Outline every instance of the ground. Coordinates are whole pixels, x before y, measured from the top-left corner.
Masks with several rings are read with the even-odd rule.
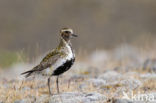
[[[139,48],[134,46],[128,45],[122,45],[110,50],[97,50],[93,52],[89,53],[83,52],[78,52],[76,56],[77,56],[76,61],[73,67],[59,78],[60,89],[60,93],[58,95],[56,89],[55,77],[52,77],[51,86],[51,90],[53,95],[49,97],[47,83],[47,78],[28,78],[26,79],[19,74],[21,73],[29,68],[33,67],[36,64],[24,63],[18,63],[9,69],[1,70],[0,73],[0,103],[155,103],[156,101],[156,56],[155,51],[156,53],[156,48],[152,48],[152,50],[145,48]]]

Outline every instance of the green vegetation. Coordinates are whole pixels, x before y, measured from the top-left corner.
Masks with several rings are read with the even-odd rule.
[[[26,57],[23,52],[16,52],[6,51],[2,50],[4,51],[0,51],[0,66],[1,68],[5,68],[11,66],[16,63],[25,61],[26,59]]]

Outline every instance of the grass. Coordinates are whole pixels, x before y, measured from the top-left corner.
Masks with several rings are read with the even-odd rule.
[[[48,89],[46,83],[46,81],[42,81],[38,80],[26,81],[17,80],[13,81],[8,81],[5,83],[1,82],[0,84],[3,84],[3,85],[0,86],[0,94],[1,92],[0,99],[1,101],[5,101],[5,103],[12,103],[16,101],[17,100],[21,100],[24,98],[28,98],[32,99],[33,98],[37,98],[43,95],[47,95],[48,97]],[[97,92],[97,91],[105,95],[111,99],[113,99],[114,94],[117,89],[122,87],[122,85],[121,84],[109,85],[102,87],[101,86],[101,90],[103,88],[107,89],[105,91],[101,91],[93,85],[92,84],[88,84],[88,87],[83,90],[83,92],[89,93],[90,92]],[[88,78],[86,78],[83,80],[75,80],[70,82],[67,82],[66,78],[60,78],[60,91],[63,92],[70,92],[77,91],[81,92],[82,90],[79,89],[79,85],[80,85],[85,82]],[[137,94],[139,90],[141,93],[152,92],[156,90],[156,80],[154,79],[146,80],[141,87],[138,88],[133,91],[135,95],[136,94]],[[54,80],[52,80],[51,90],[55,95],[57,93],[56,89],[56,85]],[[40,85],[39,84],[44,86],[41,87],[37,87]],[[118,95],[118,97],[121,97],[123,95]],[[6,86],[4,84],[5,84],[9,87],[4,87]],[[140,78],[139,78],[140,80],[142,79]]]
[[[0,67],[2,68],[6,68],[12,66],[14,64],[19,63],[17,62],[22,62],[26,60],[26,57],[23,52],[15,52],[2,50],[0,52]]]
[[[92,84],[87,82],[90,78],[95,78],[102,74],[103,73],[110,70],[113,70],[123,75],[127,73],[134,72],[134,74],[130,76],[142,82],[142,85],[133,90],[134,94],[137,94],[138,92],[145,93],[156,92],[156,79],[144,79],[140,77],[140,74],[144,74],[149,73],[152,71],[147,70],[151,68],[145,69],[144,70],[143,64],[138,67],[138,66],[134,67],[130,65],[130,68],[128,64],[134,63],[133,59],[129,58],[129,57],[118,59],[117,60],[111,51],[109,55],[109,56],[105,62],[99,62],[103,64],[94,63],[89,59],[90,55],[84,56],[82,57],[83,54],[78,53],[76,62],[76,66],[73,66],[72,70],[71,70],[67,73],[64,74],[60,79],[60,91],[61,93],[68,92],[73,92],[75,91],[88,93],[93,92],[97,92],[103,94],[107,97],[108,97],[108,100],[113,101],[115,97],[116,98],[121,98],[122,94],[115,96],[117,94],[115,94],[117,90],[124,87],[124,85],[119,83],[112,85],[104,85],[99,88]],[[5,79],[1,79],[0,84],[0,101],[5,101],[5,103],[12,103],[18,100],[21,100],[25,98],[29,98],[30,101],[35,101],[33,100],[41,97],[41,96],[45,95],[48,97],[45,99],[45,103],[49,100],[48,95],[48,93],[47,80],[22,80],[15,78],[17,79],[10,79],[12,80]],[[1,52],[0,55],[1,59],[0,60],[4,62],[0,62],[0,66],[3,67],[7,67],[12,65],[15,63],[23,61],[25,57],[22,53],[8,52]],[[54,94],[56,94],[57,93],[56,89],[55,78],[53,78],[51,82],[51,89]],[[140,55],[149,58],[148,54],[151,55],[151,54],[149,50],[145,51]],[[82,78],[78,78],[72,79],[73,78],[71,77],[76,75],[80,75],[84,76]],[[87,86],[87,88],[81,89],[80,86],[84,84],[84,82]],[[152,52],[152,57],[156,56],[153,52],[156,50],[154,48],[151,52]],[[125,70],[126,67],[128,67],[131,69]],[[9,57],[9,61],[7,60]],[[116,70],[114,69],[117,68]]]

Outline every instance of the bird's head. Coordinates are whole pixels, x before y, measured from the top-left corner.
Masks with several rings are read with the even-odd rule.
[[[62,30],[61,28],[60,34],[61,32],[61,36],[64,40],[68,41],[73,37],[77,37],[79,35],[74,34],[72,29],[68,28],[63,28]]]

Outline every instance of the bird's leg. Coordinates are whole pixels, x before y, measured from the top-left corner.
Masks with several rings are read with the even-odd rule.
[[[59,95],[59,80],[58,82],[59,77],[58,75],[56,80],[57,88],[57,92]]]
[[[52,94],[50,90],[50,76],[48,79],[48,83],[49,95],[53,95]]]

